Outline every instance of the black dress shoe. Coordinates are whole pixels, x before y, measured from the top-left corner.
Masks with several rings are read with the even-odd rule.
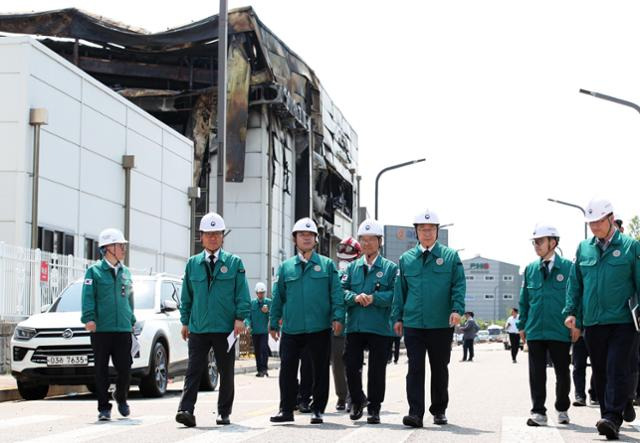
[[[292,422],[294,421],[294,416],[292,412],[286,412],[281,410],[274,416],[270,417],[270,421],[275,423]]]
[[[378,412],[369,412],[367,418],[367,423],[372,424],[379,424],[380,422],[380,417]]]
[[[338,401],[335,407],[337,411],[344,411],[346,408],[345,402],[343,401]]]
[[[261,372],[258,372],[254,375],[257,377],[262,377],[265,375]]]
[[[404,416],[403,423],[407,427],[408,426],[416,428],[422,428],[423,426],[423,422],[422,418],[416,416],[410,415]]]
[[[194,427],[196,426],[196,422],[195,417],[192,412],[186,411],[178,411],[175,418],[176,422],[180,423],[187,427]]]
[[[622,417],[625,422],[631,422],[635,421],[636,417],[636,413],[633,405],[633,401],[632,400],[628,400],[623,411]]]
[[[229,425],[230,423],[229,415],[228,414],[224,414],[220,413],[217,415],[216,422],[219,425]]]
[[[302,413],[309,413],[312,411],[308,402],[301,402],[298,407],[299,412]]]
[[[433,419],[433,423],[437,425],[444,425],[448,424],[448,421],[445,415],[446,414],[435,414]]]
[[[582,397],[576,397],[574,403],[573,401],[573,406],[576,407],[582,407],[586,406],[586,399]]]
[[[596,424],[597,429],[600,435],[605,435],[608,440],[617,440],[619,437],[619,429],[613,421],[606,419],[600,419]]]
[[[323,422],[323,417],[321,413],[316,411],[313,411],[312,414],[310,421],[311,424],[322,424]]]
[[[353,404],[352,406],[352,410],[350,414],[349,418],[354,421],[358,420],[362,417],[363,413],[363,405],[359,404]]]

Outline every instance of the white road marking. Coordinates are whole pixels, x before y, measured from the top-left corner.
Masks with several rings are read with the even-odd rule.
[[[243,421],[224,426],[220,426],[214,430],[208,431],[202,433],[180,441],[178,442],[195,443],[205,442],[208,443],[214,441],[217,443],[232,443],[245,441],[275,429],[270,424],[268,415],[263,415]]]
[[[526,425],[527,417],[509,417],[505,416],[502,420],[501,439],[501,443],[510,443],[514,442],[523,443],[565,443],[559,431],[549,419],[549,426],[532,427]]]
[[[87,441],[101,437],[108,436],[124,432],[136,430],[142,427],[156,424],[167,420],[167,416],[144,416],[135,418],[114,420],[109,422],[98,422],[95,424],[64,432],[56,433],[33,439],[21,441],[24,443],[49,443],[58,442],[62,443]]]
[[[0,420],[0,429],[5,429],[20,426],[33,424],[50,421],[58,420],[62,419],[67,418],[67,416],[45,415],[34,415],[28,416],[15,418],[11,419],[4,419]]]

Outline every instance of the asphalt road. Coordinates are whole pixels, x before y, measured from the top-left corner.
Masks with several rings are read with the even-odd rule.
[[[519,364],[512,364],[510,356],[499,344],[477,345],[476,360],[472,363],[460,363],[461,347],[454,348],[450,370],[450,404],[447,413],[450,425],[444,426],[432,425],[430,416],[425,417],[425,428],[416,430],[402,426],[402,417],[407,411],[405,391],[406,360],[403,356],[398,364],[388,366],[386,400],[383,405],[380,425],[368,425],[365,420],[351,422],[347,414],[334,412],[335,398],[332,389],[324,425],[310,425],[308,415],[296,414],[295,424],[271,425],[268,417],[276,412],[279,400],[276,371],[271,371],[271,378],[257,378],[252,374],[236,374],[236,390],[232,425],[223,427],[215,425],[215,416],[217,392],[201,393],[196,408],[197,428],[186,429],[173,421],[180,394],[181,384],[170,385],[170,392],[163,399],[142,399],[135,389],[130,396],[131,418],[120,420],[114,406],[113,420],[108,423],[96,423],[96,399],[90,394],[72,395],[37,401],[15,401],[0,403],[0,441],[77,442],[85,441],[108,442],[250,442],[440,442],[574,442],[605,441],[604,437],[596,435],[594,425],[599,416],[597,407],[570,408],[570,425],[556,425],[553,404],[554,381],[553,370],[549,369],[547,406],[550,426],[546,428],[531,428],[524,425],[530,408],[526,354],[519,354]],[[640,421],[630,424],[624,424],[621,441],[640,441]]]

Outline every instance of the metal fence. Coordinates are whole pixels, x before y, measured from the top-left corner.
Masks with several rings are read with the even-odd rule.
[[[10,245],[0,242],[0,320],[15,321],[21,320],[35,313],[39,313],[42,306],[52,303],[59,293],[70,283],[84,276],[85,270],[94,262],[82,258],[78,258],[71,255],[66,256]]]

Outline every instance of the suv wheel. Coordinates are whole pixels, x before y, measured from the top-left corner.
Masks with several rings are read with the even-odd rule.
[[[150,359],[150,366],[149,374],[142,379],[139,386],[143,396],[148,397],[161,397],[166,393],[168,378],[168,359],[167,352],[164,345],[160,342],[156,342],[154,346]]]
[[[18,390],[23,399],[28,400],[39,400],[45,398],[47,394],[49,389],[49,385],[36,384],[17,381]]]
[[[207,369],[203,375],[201,381],[200,386],[200,390],[205,391],[213,391],[216,389],[218,382],[218,373],[217,366],[213,350],[211,347],[208,354],[208,360]]]

